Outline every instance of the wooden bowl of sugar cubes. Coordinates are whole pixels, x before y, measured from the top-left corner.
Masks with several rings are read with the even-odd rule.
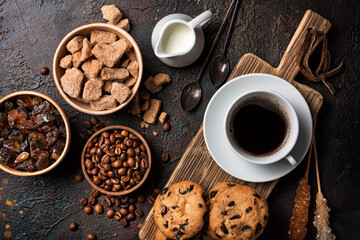
[[[122,13],[113,5],[107,5],[102,7],[103,18],[109,23],[96,23],[85,25],[75,29],[65,36],[59,45],[55,53],[53,61],[53,74],[57,89],[65,100],[73,107],[82,112],[93,115],[105,115],[113,113],[125,107],[134,97],[139,88],[141,82],[143,71],[143,63],[140,49],[135,41],[128,32],[131,28],[128,19],[122,19]]]

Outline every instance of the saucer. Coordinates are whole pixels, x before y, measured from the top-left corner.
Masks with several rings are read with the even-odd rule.
[[[193,48],[190,52],[183,56],[174,57],[170,58],[160,58],[158,59],[168,66],[175,67],[182,67],[187,66],[191,64],[197,60],[200,56],[203,50],[205,42],[204,36],[202,28],[195,28],[194,30],[196,35],[196,39],[195,44]],[[162,27],[169,21],[175,19],[179,19],[190,22],[193,18],[187,15],[183,14],[170,14],[159,21],[154,28],[152,33],[151,40],[152,47],[154,51],[160,35]]]
[[[305,156],[307,152],[311,142],[313,126],[311,113],[307,103],[299,91],[287,81],[276,76],[265,74],[256,73],[237,77],[227,83],[216,92],[210,101],[205,112],[203,126],[204,138],[208,149],[215,162],[225,171],[229,174],[237,178],[250,182],[265,182],[277,179],[289,173],[299,165]],[[278,92],[288,100],[295,110],[299,121],[299,135],[296,143],[290,154],[298,162],[293,167],[285,158],[279,161],[271,164],[264,165],[254,164],[242,159],[235,154],[230,147],[227,142],[225,131],[222,126],[225,126],[226,111],[232,102],[238,97],[246,92],[263,89]]]

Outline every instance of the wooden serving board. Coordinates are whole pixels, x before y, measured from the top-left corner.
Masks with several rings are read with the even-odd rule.
[[[327,33],[331,26],[330,22],[309,9],[305,14],[285,52],[285,53],[278,67],[274,68],[266,62],[258,57],[250,53],[243,56],[236,65],[228,79],[228,81],[238,76],[251,73],[265,73],[278,76],[288,81],[297,88],[308,102],[313,118],[316,117],[323,103],[323,98],[321,94],[308,86],[298,83],[294,79],[299,70],[296,61],[308,27]],[[217,182],[222,181],[230,181],[248,185],[256,188],[266,199],[275,186],[278,180],[262,183],[255,183],[245,182],[228,174],[219,167],[212,158],[206,147],[203,134],[203,127],[201,126],[199,130],[188,146],[185,152],[167,183],[169,185],[184,180],[191,180],[198,183],[208,190]],[[139,234],[140,239],[148,240],[153,239],[157,228],[151,210],[149,213]]]

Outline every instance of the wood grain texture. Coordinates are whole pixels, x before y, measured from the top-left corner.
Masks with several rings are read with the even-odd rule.
[[[265,73],[278,76],[292,83],[300,92],[304,97],[309,105],[313,118],[316,117],[322,106],[323,102],[323,98],[321,94],[313,89],[305,85],[297,83],[294,79],[299,71],[296,61],[296,57],[300,54],[300,48],[305,36],[306,31],[310,27],[323,32],[327,33],[331,26],[330,22],[309,9],[305,14],[285,52],[285,53],[278,67],[274,68],[262,59],[250,53],[243,56],[239,61],[228,78],[228,81],[238,76],[251,73]],[[248,185],[255,188],[267,199],[278,180],[264,183],[255,183],[245,182],[230,175],[223,171],[213,160],[207,149],[204,139],[203,132],[203,126],[201,125],[200,129],[190,143],[185,152],[167,183],[169,185],[184,180],[191,180],[198,183],[208,190],[217,182],[222,181],[231,181]],[[154,239],[156,228],[151,210],[148,215],[142,228],[139,233],[139,238],[145,240]]]

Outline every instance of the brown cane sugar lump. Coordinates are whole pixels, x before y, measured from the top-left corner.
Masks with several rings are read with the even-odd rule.
[[[130,62],[131,60],[128,58],[122,61],[121,62],[120,67],[122,68],[126,68]]]
[[[95,57],[101,62],[108,67],[114,67],[115,64],[119,62],[124,53],[123,51],[116,48],[110,45],[103,43],[99,43],[93,48],[92,52]]]
[[[111,91],[111,95],[121,104],[125,102],[131,95],[132,94],[131,90],[122,83],[117,82],[113,82]]]
[[[81,49],[83,45],[83,39],[86,37],[82,36],[77,36],[75,37],[69,41],[66,45],[66,47],[69,52],[73,54],[74,53],[81,50]]]
[[[131,30],[129,29],[131,29],[129,20],[126,18],[127,19],[123,19],[118,23],[114,25],[116,26],[123,29],[128,32]]]
[[[150,105],[149,107],[145,112],[143,116],[144,121],[148,122],[146,123],[154,124],[156,123],[157,117],[160,111],[162,103],[161,100],[155,99],[150,99]]]
[[[122,14],[120,10],[114,5],[105,5],[101,8],[102,14],[104,19],[108,21],[112,24],[118,24],[122,17]]]
[[[132,60],[127,67],[127,69],[132,76],[136,78],[138,77],[139,73],[139,65],[137,61],[138,60]]]
[[[127,79],[129,78],[129,73],[127,69],[123,68],[110,68],[104,67],[101,71],[100,75],[102,80],[118,80],[118,82],[122,82]]]
[[[129,112],[134,115],[137,115],[141,113],[140,101],[141,101],[139,93],[137,92],[134,97],[132,101],[130,103],[130,107]]]
[[[160,92],[162,90],[162,86],[160,85],[156,85],[154,81],[154,78],[151,76],[150,76],[145,80],[144,84],[147,90],[153,94]]]
[[[119,51],[123,51],[125,53],[129,51],[132,47],[132,44],[126,39],[122,38],[115,42],[110,45],[114,47]]]
[[[90,105],[94,110],[101,111],[115,108],[117,106],[117,102],[115,98],[111,95],[104,95],[98,100],[94,101],[90,101]]]
[[[61,77],[60,82],[63,89],[65,93],[67,93],[70,97],[75,98],[77,98],[80,94],[84,77],[84,75],[79,69],[75,68],[71,68],[66,70],[65,74]]]
[[[162,124],[166,122],[168,114],[166,112],[162,112],[159,117],[159,120]]]
[[[112,86],[113,82],[114,81],[104,81],[104,84],[102,88],[104,91],[110,93],[111,91]]]
[[[126,86],[130,88],[134,85],[135,85],[135,84],[137,80],[137,78],[133,77],[131,77],[127,79],[124,83]]]
[[[81,51],[79,51],[77,52],[72,55],[73,57],[72,56],[72,61],[73,67],[78,68],[79,68],[81,64],[83,61],[81,59]]]
[[[84,38],[83,41],[83,46],[81,50],[81,60],[82,62],[86,60],[90,57],[92,56],[91,49],[92,51],[91,46],[89,40],[86,38]]]
[[[141,90],[140,93],[140,95],[141,99],[145,100],[149,100],[150,98],[150,93],[149,92],[145,90]]]
[[[150,105],[150,101],[149,100],[145,100],[142,105],[141,107],[141,111],[145,111],[149,109]]]
[[[93,79],[86,82],[83,89],[83,99],[86,101],[99,100],[102,95],[102,88],[103,84],[101,80],[97,80]]]
[[[150,125],[144,121],[142,122],[141,123],[141,128],[149,128]]]
[[[170,83],[171,80],[169,75],[162,73],[157,74],[154,78],[154,83],[157,85],[162,85],[168,83]]]
[[[90,42],[93,47],[99,43],[103,43],[110,44],[116,41],[117,40],[117,36],[115,33],[107,31],[99,30],[92,30],[90,36]]]
[[[84,72],[85,76],[90,79],[99,76],[99,73],[103,65],[101,62],[95,59],[88,59],[83,63],[81,67]]]
[[[68,54],[70,55],[67,55],[60,60],[60,67],[65,69],[73,67],[72,66],[72,55]]]
[[[136,60],[136,55],[133,49],[132,49],[127,52],[126,53],[126,54],[131,61]]]

